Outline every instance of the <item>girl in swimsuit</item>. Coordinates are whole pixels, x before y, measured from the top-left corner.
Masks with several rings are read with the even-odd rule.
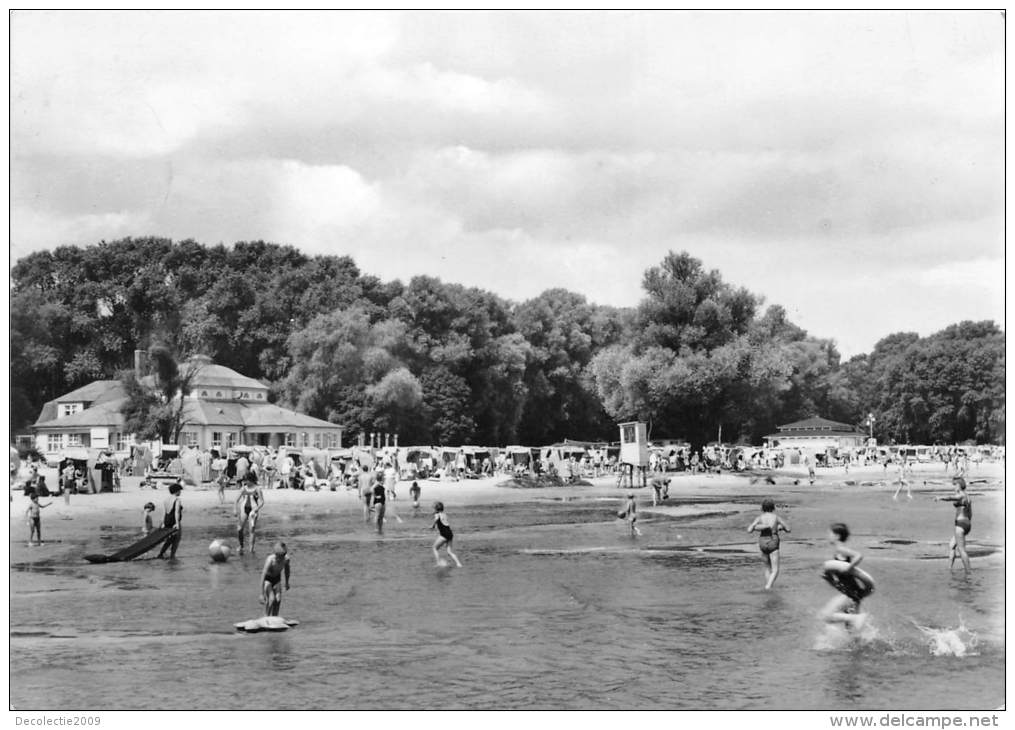
[[[447,516],[444,512],[444,507],[442,502],[436,502],[434,508],[435,514],[431,529],[437,528],[439,536],[435,541],[432,550],[439,567],[441,565],[438,550],[441,546],[444,546],[449,557],[453,559],[458,567],[463,567],[455,554],[451,551],[451,546],[453,539],[453,533],[450,527]]]
[[[823,578],[828,582],[841,594],[830,601],[822,612],[823,619],[829,623],[841,623],[848,628],[860,628],[865,617],[860,610],[861,601],[874,592],[874,582],[870,575],[857,567],[862,560],[862,554],[845,545],[850,533],[848,527],[842,523],[831,524],[829,539],[835,550],[833,559],[824,563]]]
[[[966,483],[963,477],[955,477],[956,493],[950,497],[935,497],[935,501],[948,501],[954,504],[956,511],[954,523],[954,534],[949,544],[950,560],[951,569],[957,556],[961,558],[965,571],[969,572],[971,568],[969,559],[966,549],[966,536],[970,533],[972,513],[971,501],[966,491]]]
[[[234,511],[237,521],[237,532],[239,544],[239,554],[244,555],[244,539],[248,526],[250,537],[250,552],[254,553],[256,523],[259,512],[263,505],[263,496],[259,487],[249,476],[242,481],[241,489],[234,506]],[[241,502],[243,506],[243,515],[239,515]]]
[[[766,567],[765,572],[766,579],[765,590],[770,590],[779,574],[779,549],[780,545],[779,530],[790,533],[790,528],[775,512],[775,505],[773,499],[767,498],[762,502],[762,514],[757,517],[747,529],[748,533],[759,530],[759,548],[765,560]]]

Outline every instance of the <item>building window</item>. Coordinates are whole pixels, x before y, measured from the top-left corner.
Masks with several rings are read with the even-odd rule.
[[[51,453],[59,451],[62,447],[62,443],[63,439],[61,434],[48,434],[46,448],[47,452]]]
[[[333,432],[328,434],[328,448],[335,449],[339,448],[339,441],[338,434]]]
[[[285,445],[288,447],[295,447],[296,443],[296,434],[290,432],[285,434]]]
[[[79,412],[83,410],[83,404],[79,403],[67,403],[63,404],[60,404],[60,408],[59,417],[61,418],[69,416]]]
[[[67,446],[72,447],[83,446],[82,434],[78,433],[72,433],[67,435]]]
[[[201,390],[200,392],[202,397],[207,397],[208,395],[208,391],[206,390]]]
[[[130,447],[130,435],[124,432],[117,432],[115,438],[115,450],[119,452],[129,451]]]
[[[250,395],[249,392],[243,391],[241,397],[244,399],[249,399]]]
[[[195,431],[185,431],[181,433],[182,439],[182,444],[189,447],[197,447],[199,434]]]
[[[212,440],[211,447],[215,449],[221,449],[222,445],[222,432],[212,432]]]
[[[310,447],[309,434],[306,432],[302,432],[300,435],[300,441],[299,443],[300,447]]]
[[[227,448],[231,448],[238,443],[238,434],[235,432],[227,432]]]
[[[222,392],[220,391],[216,391],[216,396],[217,398],[221,398],[222,396]]]
[[[259,392],[258,394],[257,392],[256,398],[259,400],[263,400],[264,394]]]
[[[313,447],[316,449],[322,449],[322,434],[316,431],[313,435]]]

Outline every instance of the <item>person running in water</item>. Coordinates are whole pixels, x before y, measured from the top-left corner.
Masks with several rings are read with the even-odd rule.
[[[261,599],[265,606],[266,616],[278,616],[283,595],[282,580],[283,574],[285,579],[284,590],[289,590],[290,576],[291,567],[285,543],[275,542],[273,553],[267,557],[261,576]]]
[[[453,559],[458,567],[462,567],[462,565],[457,557],[452,551],[451,547],[454,536],[444,509],[443,503],[438,501],[434,507],[434,518],[431,529],[437,529],[439,535],[433,545],[432,550],[438,567],[441,567],[441,559],[438,552],[439,548],[444,546],[449,557]]]
[[[964,568],[967,573],[971,570],[970,562],[966,548],[966,537],[971,530],[972,509],[971,500],[966,491],[966,481],[962,476],[953,478],[957,489],[951,497],[935,497],[935,501],[947,501],[953,503],[956,510],[954,522],[954,534],[949,543],[950,569],[953,568],[956,557],[960,557]]]
[[[762,514],[757,517],[747,529],[749,533],[757,530],[759,534],[759,548],[765,560],[766,566],[765,572],[766,578],[765,590],[770,590],[779,574],[780,545],[779,530],[790,533],[790,528],[775,512],[775,503],[771,498],[765,498],[762,503]]]
[[[828,623],[841,623],[847,628],[860,629],[866,615],[861,613],[860,602],[874,592],[874,582],[870,575],[857,567],[863,558],[861,553],[845,545],[850,533],[848,527],[843,523],[833,523],[830,528],[829,539],[834,549],[833,559],[824,563],[823,578],[841,594],[830,601],[822,611],[822,618]]]
[[[260,510],[264,505],[263,495],[260,488],[251,474],[248,474],[241,483],[240,492],[234,505],[234,513],[237,520],[237,533],[239,544],[239,554],[244,555],[244,542],[245,534],[249,527],[250,543],[250,552],[254,553],[256,523]],[[241,516],[241,504],[243,513]]]
[[[372,489],[370,506],[375,514],[377,534],[383,533],[383,526],[387,500],[387,490],[382,475],[378,474],[377,478]]]

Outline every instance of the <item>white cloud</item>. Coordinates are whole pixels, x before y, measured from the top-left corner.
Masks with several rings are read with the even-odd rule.
[[[390,279],[426,272],[521,298],[561,285],[606,303],[636,304],[643,270],[672,250],[688,250],[728,278],[785,305],[805,328],[860,348],[873,327],[882,335],[915,321],[991,317],[1002,286],[979,264],[955,268],[956,260],[996,261],[1003,252],[1003,22],[996,13],[204,13],[17,13],[12,18],[12,252],[133,235],[155,234],[214,243],[256,238],[295,244],[312,253],[350,253],[364,269]],[[979,279],[986,282],[973,296],[942,296]]]

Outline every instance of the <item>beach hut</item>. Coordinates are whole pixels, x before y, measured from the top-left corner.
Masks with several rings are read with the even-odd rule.
[[[95,494],[100,490],[102,483],[102,470],[96,468],[98,452],[91,453],[85,447],[71,447],[60,452],[60,459],[57,469],[57,474],[62,474],[64,469],[69,465],[73,466],[75,470],[79,470],[83,476],[83,486],[77,489],[81,493]],[[109,491],[112,491],[112,484],[110,479]]]

